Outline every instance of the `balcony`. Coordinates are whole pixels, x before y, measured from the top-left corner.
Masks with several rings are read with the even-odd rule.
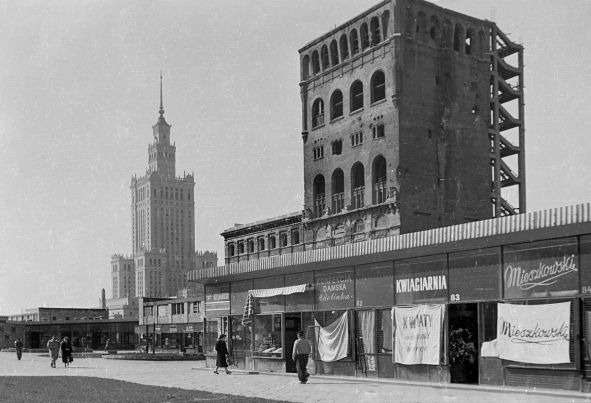
[[[388,195],[386,183],[385,181],[379,181],[374,184],[374,196],[375,204],[380,204],[385,202],[387,198]]]
[[[359,186],[361,187],[354,188],[352,192],[352,208],[354,209],[358,209],[364,207],[364,186]]]
[[[340,192],[342,193],[337,193],[332,196],[332,212],[335,214],[339,213],[344,210],[344,193]]]
[[[314,202],[314,217],[319,218],[317,217],[322,217],[325,207],[325,194],[320,194],[315,197]]]

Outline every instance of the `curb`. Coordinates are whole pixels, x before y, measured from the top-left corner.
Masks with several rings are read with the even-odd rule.
[[[496,393],[517,393],[527,395],[541,395],[554,397],[575,398],[591,400],[591,393],[563,390],[559,390],[534,388],[530,389],[508,386],[478,385],[420,382],[393,379],[375,378],[366,378],[337,375],[313,375],[312,379],[335,380],[347,381],[360,384],[367,383],[372,383],[392,385],[398,385],[420,387],[427,387],[439,389],[450,389],[480,391]],[[266,372],[242,370],[234,368],[231,372],[244,373],[251,375],[266,375],[290,377],[296,377],[295,373]],[[213,368],[201,367],[193,367],[192,370],[204,370],[211,371]]]

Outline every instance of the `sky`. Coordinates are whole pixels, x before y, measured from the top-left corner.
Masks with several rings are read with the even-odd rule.
[[[222,0],[218,1],[0,0],[0,315],[15,314],[34,307],[97,307],[102,287],[111,298],[110,258],[112,254],[131,254],[130,177],[145,174],[152,135],[151,126],[157,121],[159,102],[159,75],[162,70],[165,115],[177,148],[177,176],[187,171],[195,174],[196,249],[215,251],[223,263],[223,239],[219,233],[237,223],[246,223],[302,210],[303,201],[303,167],[298,49],[374,5],[378,0]],[[513,40],[525,46],[525,100],[527,211],[532,211],[591,201],[591,138],[587,120],[591,115],[591,1],[511,0],[439,0],[435,4],[479,18],[493,20]]]

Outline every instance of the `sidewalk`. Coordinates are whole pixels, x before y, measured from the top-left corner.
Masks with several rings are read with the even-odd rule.
[[[50,369],[48,357],[41,357],[35,353],[24,353],[21,361],[17,361],[15,353],[0,352],[0,376],[89,376],[115,379],[149,385],[172,387],[193,390],[198,390],[296,402],[333,402],[338,403],[373,402],[453,402],[504,403],[515,402],[519,403],[574,402],[591,402],[591,394],[563,391],[541,390],[529,390],[510,388],[494,388],[482,386],[473,386],[374,380],[366,380],[350,377],[312,376],[306,385],[299,384],[296,374],[250,374],[246,371],[232,370],[232,375],[215,375],[211,369],[205,368],[203,361],[131,361],[96,358],[76,358],[69,369],[59,366]]]

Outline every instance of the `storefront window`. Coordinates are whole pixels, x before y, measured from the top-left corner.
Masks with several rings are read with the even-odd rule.
[[[447,255],[435,255],[425,257],[396,261],[395,264],[395,296],[396,305],[408,305],[426,303],[447,302],[448,298]]]
[[[216,355],[215,346],[218,338],[222,334],[228,334],[228,318],[224,317],[222,318],[207,318],[205,326],[205,348],[207,354]]]
[[[243,315],[248,293],[248,291],[253,289],[253,280],[246,280],[248,281],[234,282],[231,283],[231,314],[236,315]]]
[[[230,335],[232,355],[239,357],[250,356],[251,348],[251,324],[243,325],[242,322],[242,315],[231,316],[231,335]]]
[[[355,283],[356,307],[385,306],[392,306],[394,302],[393,262],[385,262],[383,263],[358,266],[355,270]]]
[[[278,296],[258,298],[256,300],[258,308],[257,312],[263,313],[283,311],[284,309],[284,295],[276,295]],[[273,277],[254,279],[254,289],[268,289],[284,287],[284,280],[283,276],[277,276]]]
[[[449,284],[450,302],[459,302],[485,300],[496,300],[500,298],[500,282],[501,252],[500,248],[491,248],[487,249],[481,249],[449,254]]]
[[[310,311],[314,310],[314,295],[313,288],[311,287],[303,293],[296,293],[285,296],[285,309],[287,312]],[[303,284],[308,284],[312,285],[314,283],[313,272],[308,272],[306,273],[299,273],[289,274],[285,276],[285,285],[286,287]]]
[[[254,349],[254,356],[265,357],[276,357],[278,358],[283,357],[281,324],[281,314],[276,314],[272,315],[258,315],[254,317],[255,334]]]
[[[503,285],[505,298],[541,298],[555,296],[577,295],[578,290],[579,268],[577,239],[573,237],[505,246],[503,252]]]
[[[377,311],[376,321],[377,323],[376,337],[377,351],[379,353],[392,354],[392,309],[382,309]]]

